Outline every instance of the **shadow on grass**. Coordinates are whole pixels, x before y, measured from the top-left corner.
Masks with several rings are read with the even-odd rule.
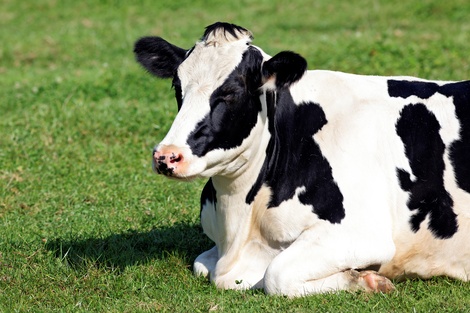
[[[129,266],[146,263],[154,259],[164,259],[175,254],[184,259],[185,262],[190,263],[201,253],[213,246],[209,239],[203,234],[200,226],[191,225],[182,223],[167,227],[160,227],[147,232],[128,231],[120,234],[116,234],[103,238],[94,238],[71,240],[55,239],[46,243],[46,249],[54,252],[56,256],[76,270],[87,268],[91,265],[100,268],[108,268],[119,271]]]

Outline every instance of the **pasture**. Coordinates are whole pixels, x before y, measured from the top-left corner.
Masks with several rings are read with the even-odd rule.
[[[338,293],[295,299],[267,296],[261,291],[220,291],[203,279],[192,276],[191,267],[195,257],[212,246],[199,225],[199,197],[204,181],[176,182],[154,174],[151,168],[151,149],[164,136],[177,112],[171,81],[159,80],[146,73],[135,61],[132,51],[135,40],[144,35],[158,35],[179,46],[190,48],[203,33],[204,27],[216,21],[226,21],[245,27],[254,33],[254,43],[272,55],[282,50],[295,50],[308,60],[310,69],[327,69],[361,74],[417,76],[430,79],[453,80],[470,79],[470,3],[466,0],[436,0],[391,2],[383,0],[365,0],[351,1],[329,0],[287,2],[278,0],[242,1],[137,1],[130,3],[109,0],[93,1],[20,1],[4,0],[0,5],[0,216],[0,312],[365,312],[467,312],[470,301],[470,284],[445,278],[400,282],[392,294]]]

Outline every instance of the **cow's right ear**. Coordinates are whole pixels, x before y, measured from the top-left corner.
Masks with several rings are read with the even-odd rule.
[[[173,45],[159,37],[144,37],[135,42],[134,51],[137,61],[146,69],[151,73],[161,78],[169,78],[173,77],[178,67],[183,61],[186,54],[186,50]]]
[[[292,84],[300,79],[304,74],[307,69],[307,61],[303,57],[298,54],[291,51],[282,51],[263,63],[262,70],[262,74],[265,81],[273,79],[275,80],[275,84],[277,88],[283,88],[288,87]]]

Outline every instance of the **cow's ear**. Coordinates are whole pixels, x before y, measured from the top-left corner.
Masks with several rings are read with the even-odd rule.
[[[173,45],[159,37],[144,37],[135,42],[134,51],[137,61],[146,69],[151,73],[161,78],[169,78],[173,77],[178,67],[184,59],[186,54],[186,50]]]
[[[303,57],[298,54],[291,51],[282,51],[274,56],[270,59],[263,63],[262,72],[263,76],[266,81],[273,79],[275,80],[275,84],[277,88],[281,88],[290,86],[293,83],[299,80],[304,74],[307,68],[307,61]]]

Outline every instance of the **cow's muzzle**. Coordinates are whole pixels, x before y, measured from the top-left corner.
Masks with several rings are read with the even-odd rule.
[[[154,169],[157,173],[162,174],[166,176],[179,176],[178,174],[183,170],[184,164],[184,157],[182,151],[178,147],[172,146],[159,146],[154,149],[153,154],[153,165]]]

